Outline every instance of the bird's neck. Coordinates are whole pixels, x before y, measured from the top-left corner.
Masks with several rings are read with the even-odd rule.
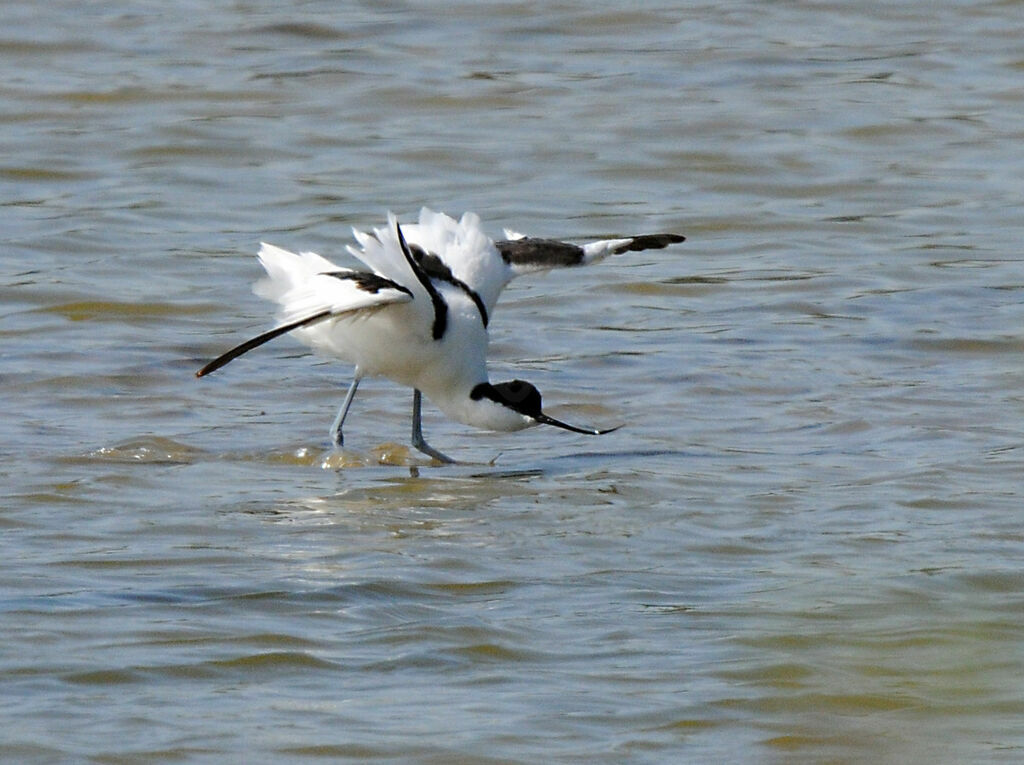
[[[536,424],[533,420],[490,399],[474,399],[470,394],[476,384],[457,391],[446,390],[434,395],[427,391],[423,391],[431,401],[449,417],[464,424],[484,430],[501,431],[517,431]]]

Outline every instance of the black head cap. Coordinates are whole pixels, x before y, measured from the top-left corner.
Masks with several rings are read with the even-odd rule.
[[[570,431],[585,434],[598,435],[610,432],[618,428],[602,430],[582,428],[565,423],[543,413],[541,394],[535,386],[521,379],[496,384],[482,383],[475,386],[471,393],[471,398],[476,401],[486,398],[532,419],[541,424],[547,424]]]

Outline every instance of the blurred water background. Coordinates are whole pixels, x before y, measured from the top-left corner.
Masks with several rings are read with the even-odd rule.
[[[1020,2],[465,2],[13,2],[0,8],[0,384],[4,415],[0,423],[0,761],[109,763],[350,761],[447,763],[876,762],[1019,762],[1024,756],[1024,313],[1021,256],[1024,161],[1024,16]],[[251,294],[259,240],[340,258],[353,226],[378,226],[388,208],[411,221],[422,204],[533,234],[577,239],[666,230],[687,234],[686,245],[513,283],[492,322],[493,379],[532,379],[557,417],[624,429],[598,439],[541,428],[517,434],[475,433],[428,408],[425,430],[432,445],[472,464],[434,468],[406,449],[409,391],[367,380],[348,423],[346,452],[330,453],[325,433],[351,373],[283,338],[203,381],[192,376],[201,362],[271,324],[271,309]]]

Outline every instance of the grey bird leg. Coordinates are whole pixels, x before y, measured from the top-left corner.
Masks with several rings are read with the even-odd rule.
[[[440,462],[448,464],[454,464],[455,460],[438,451],[430,446],[424,439],[422,434],[421,417],[421,404],[422,394],[418,389],[414,389],[412,417],[412,430],[411,443],[416,449]]]
[[[344,422],[351,404],[353,400],[361,378],[357,375],[353,380],[351,384],[341,407],[330,429],[330,436],[333,442],[336,447],[342,447],[344,442],[342,429]]]

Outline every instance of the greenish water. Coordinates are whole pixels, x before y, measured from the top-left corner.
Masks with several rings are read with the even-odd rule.
[[[1020,520],[1024,391],[1021,237],[1022,23],[1014,3],[627,5],[607,3],[305,4],[6,3],[0,42],[0,212],[4,244],[0,260],[0,471],[5,489],[0,515],[0,760],[16,762],[849,762],[1019,762],[1024,746],[1024,523]],[[281,339],[204,381],[192,375],[202,362],[271,322],[271,309],[251,294],[259,240],[339,258],[352,226],[372,227],[391,209],[409,220],[423,204],[537,235],[581,238],[669,230],[689,236],[680,249],[630,254],[590,269],[522,279],[507,291],[492,324],[493,377],[534,380],[557,417],[623,429],[598,439],[539,428],[516,434],[475,433],[429,409],[424,427],[431,444],[468,464],[435,469],[406,450],[409,392],[372,380],[361,387],[342,454],[327,450],[326,433],[351,371]]]

